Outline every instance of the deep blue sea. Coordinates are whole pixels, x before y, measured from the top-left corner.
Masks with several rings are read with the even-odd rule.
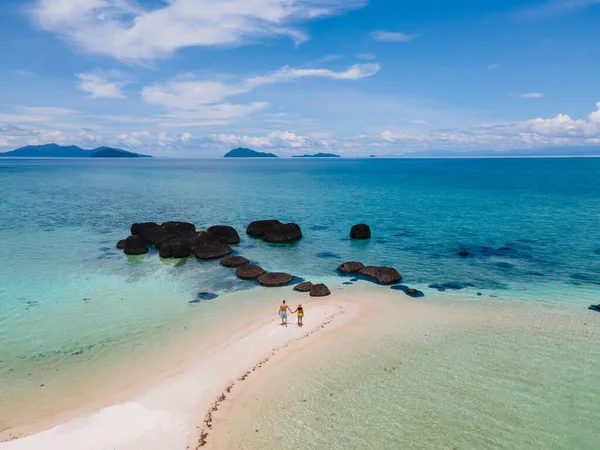
[[[392,265],[402,273],[406,285],[418,287],[427,297],[441,290],[461,292],[484,301],[541,302],[556,307],[587,309],[593,303],[600,303],[600,159],[463,159],[447,160],[357,159],[262,159],[151,160],[1,159],[0,167],[0,376],[19,384],[16,374],[31,370],[32,360],[42,368],[73,355],[94,357],[94,352],[103,347],[143,338],[158,328],[198,315],[218,315],[230,293],[257,286],[237,279],[234,272],[213,262],[161,260],[155,250],[142,257],[128,257],[114,247],[117,241],[128,236],[133,222],[182,220],[192,222],[200,229],[221,223],[235,226],[243,240],[234,250],[270,271],[286,271],[300,278],[335,282],[335,268],[344,261],[358,260],[370,265]],[[276,245],[246,237],[245,228],[253,220],[275,218],[300,224],[304,238],[293,245]],[[370,224],[373,237],[368,241],[350,241],[349,230],[354,223]],[[200,291],[219,295],[208,302],[193,303]],[[458,256],[460,249],[472,253],[466,258]]]

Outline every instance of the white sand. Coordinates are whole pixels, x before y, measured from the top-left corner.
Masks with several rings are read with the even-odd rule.
[[[198,360],[178,373],[149,388],[146,392],[128,401],[110,406],[85,416],[76,418],[49,430],[11,441],[0,443],[0,450],[83,450],[116,449],[121,450],[138,449],[153,450],[196,448],[205,415],[215,398],[232,383],[236,383],[235,389],[239,389],[239,377],[273,354],[287,351],[286,347],[290,342],[300,339],[315,339],[325,323],[327,328],[341,327],[357,314],[357,306],[342,299],[344,294],[310,302],[306,306],[305,326],[301,328],[295,325],[296,317],[291,315],[288,328],[280,326],[275,311],[259,319],[205,355],[199,355]]]

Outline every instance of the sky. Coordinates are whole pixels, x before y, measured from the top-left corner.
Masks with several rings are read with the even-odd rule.
[[[563,147],[600,146],[600,0],[480,1],[468,0],[3,0],[0,12],[0,153],[25,145],[53,143],[91,148],[106,145],[164,157],[213,157],[240,146],[287,156],[330,151],[345,156],[392,155],[429,150],[494,151]]]

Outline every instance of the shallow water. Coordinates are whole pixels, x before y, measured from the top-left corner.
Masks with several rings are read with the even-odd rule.
[[[598,444],[597,424],[600,419],[600,387],[598,383],[600,327],[594,317],[575,310],[567,314],[551,312],[537,306],[518,307],[496,304],[484,311],[473,301],[469,306],[461,305],[458,312],[462,317],[446,321],[434,318],[416,319],[399,327],[391,304],[375,323],[353,326],[351,335],[338,336],[339,342],[317,342],[282,365],[269,367],[262,381],[269,386],[235,399],[221,426],[236,449],[301,449],[320,448],[343,449],[375,448],[380,449],[471,449],[492,448],[515,449],[596,449]],[[457,313],[456,307],[440,306],[440,312],[449,315]]]
[[[160,260],[155,250],[143,257],[127,257],[113,246],[128,234],[131,223],[141,221],[187,220],[202,229],[217,223],[236,226],[243,240],[235,250],[271,271],[285,271],[317,282],[335,276],[335,268],[346,259],[395,266],[403,273],[405,283],[423,290],[426,299],[441,287],[449,302],[480,294],[479,301],[536,302],[551,308],[585,308],[600,301],[600,159],[478,160],[146,160],[130,161],[48,160],[0,159],[0,340],[1,416],[9,413],[20,397],[37,395],[32,387],[51,389],[55,378],[68,387],[69,380],[122,360],[135,359],[141,349],[148,353],[161,347],[176,331],[188,325],[199,328],[226,318],[236,301],[230,294],[256,285],[238,280],[232,271],[214,262]],[[302,226],[304,237],[299,243],[285,246],[272,245],[246,237],[244,230],[249,221],[267,218],[295,221]],[[352,223],[369,222],[373,236],[369,242],[350,241],[348,234]],[[365,285],[366,281],[347,278],[345,289]],[[196,301],[202,291],[219,295],[215,299]],[[469,250],[470,257],[459,258],[458,250]]]

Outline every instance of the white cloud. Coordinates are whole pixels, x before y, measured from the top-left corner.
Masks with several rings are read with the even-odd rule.
[[[373,31],[370,35],[373,40],[381,42],[408,42],[418,38],[421,34],[408,34],[400,32],[394,32],[384,31],[378,30],[380,31]]]
[[[249,104],[234,104],[226,102],[229,98],[241,94],[247,93],[262,86],[293,81],[297,79],[310,77],[352,81],[375,75],[380,69],[379,64],[357,64],[339,72],[327,69],[297,69],[289,67],[284,67],[270,74],[235,81],[231,81],[228,76],[222,79],[206,80],[200,80],[190,79],[189,75],[179,77],[165,84],[157,84],[143,87],[142,96],[147,103],[164,106],[173,113],[162,117],[178,120],[169,122],[165,126],[200,126],[201,121],[209,121],[205,124],[214,124],[214,120],[226,123],[230,120],[237,119],[255,112],[263,110],[269,106],[267,102],[253,102]]]
[[[117,71],[104,72],[102,71],[93,71],[91,72],[75,74],[78,80],[77,87],[81,91],[89,93],[91,98],[114,98],[121,99],[127,97],[122,93],[122,89],[125,85],[127,81],[119,81],[114,79],[123,78],[123,74]]]
[[[424,125],[428,124],[428,122],[424,120],[416,119],[418,120],[411,120],[412,125],[413,124],[420,125]]]
[[[527,99],[535,99],[542,98],[544,94],[540,93],[522,93],[524,94],[519,94],[519,97]]]
[[[489,64],[486,68],[489,70],[494,70],[499,68],[499,65],[495,63],[491,64]]]
[[[32,128],[0,123],[0,145],[7,150],[23,145],[55,142],[64,145],[78,145],[84,148],[89,148],[106,145],[130,149],[143,149],[143,152],[157,155],[186,156],[219,156],[233,147],[241,146],[259,149],[268,149],[283,156],[307,152],[328,151],[350,156],[374,154],[396,154],[431,149],[462,151],[481,150],[505,150],[561,147],[600,146],[600,101],[586,118],[575,119],[564,113],[550,118],[539,118],[518,122],[481,125],[462,129],[429,130],[430,124],[422,130],[381,127],[381,132],[338,137],[327,131],[315,130],[302,134],[292,128],[296,123],[287,124],[284,129],[272,130],[251,129],[241,132],[202,134],[191,128],[181,132],[155,131],[150,128],[144,129],[115,131],[113,127],[94,129],[83,128],[72,130],[54,128],[54,124],[46,128]],[[72,117],[71,112],[38,107],[39,112],[53,112],[62,114],[63,119]]]
[[[239,45],[255,42],[268,37],[287,36],[299,42],[309,39],[307,35],[294,25],[326,16],[336,15],[364,6],[365,0],[170,0],[141,5],[132,0],[37,0],[31,11],[32,18],[42,29],[58,34],[74,45],[87,52],[107,55],[120,59],[138,60],[169,56],[178,49],[194,46],[212,46]]]
[[[327,69],[296,69],[289,67],[285,67],[271,74],[247,79],[244,84],[246,88],[246,92],[256,87],[265,85],[292,81],[299,78],[314,77],[329,78],[337,80],[358,80],[364,78],[373,76],[379,72],[381,67],[376,63],[370,63],[366,64],[356,64],[350,67],[346,70],[342,72],[337,72]]]
[[[77,111],[65,108],[52,107],[40,106],[42,107],[18,106],[13,106],[8,108],[6,112],[0,112],[0,122],[15,123],[34,123],[47,122],[59,119],[63,119],[67,116],[71,116],[77,113]]]

